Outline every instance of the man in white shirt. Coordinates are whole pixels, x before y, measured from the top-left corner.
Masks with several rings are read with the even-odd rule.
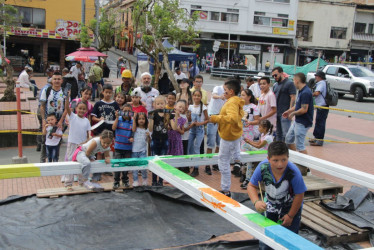
[[[178,83],[184,78],[187,78],[185,74],[182,72],[181,73],[181,69],[178,67],[176,67],[175,70],[176,74],[175,72],[174,77]]]
[[[70,72],[71,76],[72,74],[78,83],[78,75],[83,72],[82,64],[79,62],[77,62],[76,65],[75,64],[72,68],[71,66]]]
[[[160,95],[159,91],[151,86],[151,82],[152,78],[151,74],[147,72],[144,72],[141,76],[141,87],[137,87],[134,91],[139,91],[141,95],[141,101],[146,104],[146,108],[148,112],[152,111],[153,109],[153,102],[154,98]]]
[[[260,78],[265,76],[265,73],[261,72],[259,72],[257,76],[254,76],[255,79],[257,79],[257,82],[251,85],[249,88],[252,92],[255,98],[258,100],[261,95],[261,90],[259,84]]]
[[[25,67],[25,70],[21,72],[17,81],[19,82],[20,86],[24,88],[28,88],[33,91],[34,98],[36,98],[38,89],[36,85],[35,81],[30,79],[31,75],[33,71],[32,68],[28,67]]]
[[[212,96],[208,106],[208,114],[209,116],[213,115],[217,115],[220,113],[221,109],[226,101],[224,95],[224,90],[223,86],[215,86],[212,92]],[[215,153],[219,153],[219,149],[220,137],[218,133],[218,123],[208,123],[207,126],[207,154],[213,153],[213,149],[215,148]],[[205,172],[209,175],[211,175],[211,171],[210,166],[206,166]],[[214,171],[219,171],[218,166],[217,164],[212,167]]]

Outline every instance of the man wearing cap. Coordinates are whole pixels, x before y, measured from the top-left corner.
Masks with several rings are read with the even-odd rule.
[[[98,60],[97,59],[92,67],[91,67],[89,75],[94,79],[92,83],[92,94],[91,101],[95,101],[96,91],[99,83],[100,84],[101,84],[101,80],[103,76],[103,71]]]
[[[134,88],[132,86],[132,74],[130,70],[127,69],[123,71],[121,75],[122,75],[122,84],[115,89],[115,94],[119,93],[120,92],[124,92],[126,96],[127,95],[131,95],[132,92]]]
[[[252,92],[255,98],[258,100],[261,95],[261,90],[259,84],[259,79],[260,79],[265,76],[265,73],[261,72],[260,72],[257,74],[258,75],[253,77],[258,80],[257,81],[257,82],[251,85],[249,88]]]
[[[153,99],[159,95],[159,91],[151,86],[151,82],[152,78],[151,74],[147,72],[144,72],[141,76],[141,86],[134,89],[134,91],[139,91],[141,96],[141,101],[146,104],[146,108],[148,112],[152,111],[153,109]]]
[[[181,73],[181,69],[178,67],[176,67],[175,70],[176,74],[175,72],[174,77],[179,84],[179,81],[177,80],[182,80],[183,78],[187,78],[185,74],[182,72]]]
[[[315,139],[312,139],[309,141],[311,146],[323,146],[323,141],[325,133],[326,122],[329,111],[329,109],[323,109],[317,108],[316,114],[315,125],[313,133]],[[315,104],[318,106],[328,107],[325,100],[326,92],[327,91],[326,84],[327,86],[325,79],[326,81],[325,73],[322,71],[317,71],[315,75],[315,77],[316,87],[313,93],[313,95],[315,98]],[[320,140],[315,140],[318,139]]]
[[[296,88],[293,82],[288,78],[284,76],[282,67],[275,67],[272,71],[272,76],[276,82],[274,85],[273,90],[276,96],[277,113],[276,130],[276,140],[285,142],[285,136],[286,136],[291,125],[291,120],[290,120],[281,116],[283,113],[293,107],[295,103]]]

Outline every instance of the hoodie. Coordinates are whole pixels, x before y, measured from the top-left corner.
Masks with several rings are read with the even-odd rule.
[[[218,123],[218,132],[221,138],[228,141],[233,141],[238,139],[242,136],[243,128],[242,122],[241,120],[244,114],[243,108],[244,104],[244,100],[236,96],[232,96],[234,97],[229,98],[222,108],[219,115],[212,115],[210,120],[214,123]]]

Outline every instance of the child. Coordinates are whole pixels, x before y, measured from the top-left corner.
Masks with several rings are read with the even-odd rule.
[[[59,144],[63,134],[61,128],[57,127],[57,119],[55,115],[56,114],[49,114],[46,119],[47,123],[43,129],[43,133],[46,137],[45,146],[46,144],[46,151],[48,162],[57,162],[58,160],[58,153],[57,153],[59,146]]]
[[[116,118],[113,124],[112,128],[115,133],[115,147],[114,158],[117,159],[127,158],[131,158],[133,137],[132,139],[133,133],[132,129],[133,127],[133,122],[131,117],[132,109],[131,104],[125,104],[122,110],[123,114],[122,115],[116,110]],[[113,189],[119,188],[120,176],[122,172],[122,183],[124,187],[128,188],[129,186],[128,171],[121,172],[114,172],[114,180]]]
[[[219,115],[212,115],[210,118],[210,122],[214,123],[218,123],[218,132],[221,138],[220,145],[220,149],[218,157],[218,164],[221,174],[221,183],[222,193],[230,197],[231,195],[230,188],[231,184],[230,163],[231,158],[233,158],[236,165],[240,167],[240,141],[243,131],[242,118],[244,114],[243,107],[245,101],[237,96],[239,94],[241,86],[239,81],[233,79],[224,83],[224,96],[227,101],[222,108]]]
[[[92,91],[91,87],[87,86],[85,86],[81,89],[80,96],[82,97],[74,99],[71,102],[70,107],[75,114],[77,104],[80,102],[86,104],[87,110],[86,108],[86,112],[84,115],[90,122],[91,120],[91,114],[93,110],[93,105],[89,102],[92,92]]]
[[[117,94],[116,92],[115,99],[115,100],[118,105],[120,110],[123,110],[124,105],[126,102],[126,96],[124,92],[118,92]]]
[[[174,115],[169,113],[165,113],[164,110],[166,103],[164,96],[157,96],[154,101],[153,106],[155,110],[149,114],[149,123],[148,127],[150,132],[154,132],[152,134],[151,147],[152,155],[166,155],[168,148],[168,130],[169,124],[175,131],[176,127],[174,121],[173,122]],[[161,178],[157,179],[157,175],[152,173],[152,186],[163,186],[163,179]]]
[[[188,147],[189,131],[192,126],[190,123],[191,119],[190,115],[187,116],[188,110],[187,112],[188,107],[187,102],[184,100],[179,100],[176,104],[181,103],[184,105],[183,112],[180,113],[180,117],[184,118],[187,121],[184,123],[183,130],[184,132],[181,136],[183,148],[183,155],[188,155]],[[184,167],[180,168],[180,170],[186,173],[189,173],[189,167]]]
[[[89,120],[85,116],[87,113],[87,104],[81,101],[76,103],[75,112],[77,114],[73,113],[69,106],[69,99],[70,93],[68,93],[68,96],[65,101],[65,109],[69,117],[69,133],[68,140],[67,149],[65,157],[65,161],[71,161],[75,150],[82,143],[86,142],[89,137],[89,132],[91,128]],[[74,175],[65,175],[65,186],[68,191],[72,191],[72,184]],[[87,96],[90,98],[90,95]]]
[[[141,103],[141,93],[137,90],[136,90],[131,93],[132,109],[134,113],[145,113],[147,116],[147,110]]]
[[[104,119],[104,123],[93,131],[94,136],[100,134],[105,129],[112,131],[112,126],[116,117],[116,113],[119,109],[118,105],[113,99],[113,88],[111,84],[104,84],[103,89],[101,94],[103,99],[95,103],[92,113],[92,122],[97,123]],[[98,182],[101,178],[101,173],[95,173],[92,178]],[[101,159],[101,155],[98,155],[98,159]]]
[[[177,126],[176,130],[169,130],[168,134],[169,146],[167,155],[183,155],[183,150],[182,137],[181,137],[184,133],[184,125],[187,121],[186,118],[181,117],[181,114],[185,112],[185,103],[181,101],[179,101],[175,106],[175,115],[174,122]]]
[[[195,90],[193,93],[193,105],[189,105],[188,109],[191,113],[191,122],[192,120],[191,127],[189,136],[188,147],[188,154],[200,154],[200,147],[204,137],[204,125],[208,123],[208,119],[207,108],[202,102],[202,92],[199,90]],[[195,166],[190,176],[195,177],[199,175],[198,166]]]
[[[254,142],[254,141],[248,138],[244,138],[245,143],[243,146],[243,151],[248,151],[267,150],[269,146],[273,141],[273,135],[272,137],[273,129],[273,125],[267,120],[261,120],[259,126],[259,131],[261,134],[260,140],[258,142]],[[253,171],[252,164],[248,163],[247,165],[246,172],[246,178],[245,180],[241,186],[241,188],[246,189],[251,177],[253,173]]]
[[[262,77],[259,81],[259,83],[261,91],[261,95],[258,102],[258,106],[261,114],[260,120],[269,120],[272,124],[274,127],[274,131],[276,127],[276,97],[272,90],[270,88],[270,81],[269,77]]]
[[[265,212],[265,216],[275,222],[282,221],[282,225],[295,233],[298,233],[301,218],[302,206],[305,191],[307,190],[301,174],[297,166],[294,164],[288,161],[289,153],[287,146],[284,142],[277,141],[270,144],[268,148],[268,158],[260,163],[255,170],[248,186],[248,194],[257,211],[261,213]],[[265,185],[265,201],[260,201],[258,194],[258,187],[260,181]],[[264,243],[260,242],[260,249],[269,249]]]
[[[181,92],[177,94],[176,98],[178,102],[180,100],[185,100],[187,103],[187,105],[191,105],[193,103],[192,100],[192,95],[189,88],[190,82],[187,78],[183,78],[179,84],[180,90]]]
[[[103,153],[105,158],[105,163],[110,165],[110,156],[109,154],[110,150],[110,146],[113,141],[113,132],[108,130],[103,130],[99,137],[93,138],[86,143],[76,149],[73,155],[72,160],[78,162],[82,164],[82,174],[83,178],[80,179],[79,182],[80,185],[84,185],[88,189],[94,191],[102,191],[104,190],[102,186],[93,180],[92,182],[88,180],[91,170],[91,164],[95,159],[95,154],[99,153]]]
[[[132,151],[132,158],[143,158],[147,156],[147,151],[148,143],[147,143],[150,138],[150,136],[148,128],[148,121],[146,113],[140,112],[142,113],[136,113],[134,114],[134,118],[135,122],[133,123],[133,127],[132,132],[133,130],[134,135]],[[147,175],[147,170],[145,169],[141,170],[142,178],[142,186],[146,186],[148,182]],[[132,172],[133,176],[133,187],[135,187],[139,186],[138,177],[138,170],[135,170]]]
[[[170,92],[167,96],[167,106],[166,104],[165,108],[170,110],[174,110],[175,105],[176,101],[176,94],[174,92]]]

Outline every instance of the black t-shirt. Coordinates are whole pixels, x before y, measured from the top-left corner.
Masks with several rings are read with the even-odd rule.
[[[99,134],[105,129],[112,131],[112,126],[116,117],[114,112],[120,109],[118,104],[114,101],[108,103],[102,100],[101,100],[97,102],[96,102],[94,106],[93,110],[91,114],[96,117],[99,118],[104,117],[105,122],[102,125],[95,129],[94,133],[95,135]]]
[[[153,116],[154,123],[153,125],[153,129],[152,138],[156,139],[167,140],[168,138],[168,126],[170,123],[169,124],[165,124],[164,121],[164,116],[168,114],[163,114],[165,115],[161,117],[158,112],[155,112]],[[170,114],[170,120],[174,118],[174,114]]]
[[[275,93],[276,97],[277,110],[277,114],[278,116],[283,114],[284,112],[290,108],[290,102],[291,100],[290,95],[295,95],[296,93],[296,88],[291,80],[287,78],[285,78],[282,82],[274,84],[273,91]]]

